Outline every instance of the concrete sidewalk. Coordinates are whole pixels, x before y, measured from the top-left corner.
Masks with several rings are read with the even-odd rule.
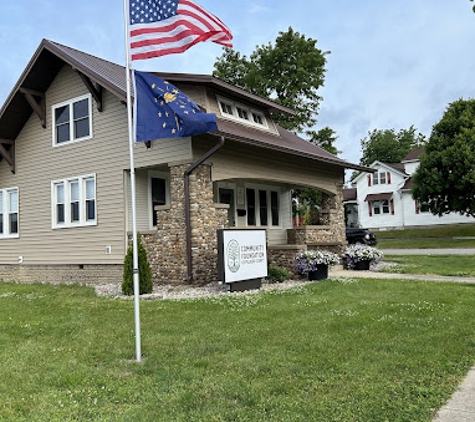
[[[444,276],[430,275],[408,274],[402,274],[373,271],[342,270],[341,266],[329,271],[329,277],[344,277],[367,278],[373,278],[392,279],[396,278],[400,279],[421,280],[440,282],[445,282],[464,283],[475,284],[475,277],[466,277]]]
[[[475,422],[475,367],[470,370],[462,383],[454,394],[438,412],[433,422]],[[374,278],[389,279],[393,278],[401,279],[422,280],[438,282],[444,282],[467,283],[475,284],[475,277],[456,277],[425,275],[401,274],[375,272],[377,271],[354,271],[337,268],[329,272],[329,277],[370,278]]]
[[[458,389],[443,407],[438,412],[433,422],[471,422],[475,421],[475,368],[472,368]]]

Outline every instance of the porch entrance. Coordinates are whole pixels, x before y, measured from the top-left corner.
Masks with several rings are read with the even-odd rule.
[[[227,204],[229,205],[228,214],[229,227],[236,227],[235,214],[235,193],[234,189],[226,188],[219,188],[219,203]]]

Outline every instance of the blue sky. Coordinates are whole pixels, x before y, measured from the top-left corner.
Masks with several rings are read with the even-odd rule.
[[[324,51],[329,51],[325,84],[320,92],[324,99],[321,105],[317,129],[328,126],[334,129],[339,137],[336,147],[343,151],[341,158],[357,163],[361,156],[360,140],[374,129],[407,128],[413,124],[426,137],[451,101],[475,97],[475,17],[470,0],[360,0],[294,0],[290,2],[281,0],[229,0],[217,2],[212,0],[196,0],[199,4],[222,19],[233,32],[235,50],[248,55],[259,45],[274,41],[280,31],[285,31],[289,26],[308,37],[318,40],[317,46]],[[39,0],[3,0],[0,22],[0,105],[4,102],[42,39],[47,38],[121,64],[125,63],[123,3],[118,0],[85,0],[79,1]],[[213,43],[202,43],[182,54],[135,62],[134,67],[141,70],[211,74],[215,60],[221,53],[221,47]]]

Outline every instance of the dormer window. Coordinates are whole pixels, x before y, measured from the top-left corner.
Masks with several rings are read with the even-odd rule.
[[[233,114],[233,109],[231,105],[225,102],[220,102],[221,111],[223,114],[227,114],[232,116]]]
[[[248,112],[242,108],[240,107],[236,107],[238,114],[238,115],[240,119],[249,120]]]
[[[223,98],[218,98],[218,102],[220,109],[222,115],[227,118],[244,123],[263,128],[268,128],[267,122],[263,112],[253,109],[247,106]]]
[[[260,125],[264,125],[262,115],[258,114],[254,112],[252,114],[254,122]]]

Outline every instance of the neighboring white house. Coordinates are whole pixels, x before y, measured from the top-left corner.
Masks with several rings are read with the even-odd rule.
[[[452,213],[439,217],[434,215],[425,209],[423,204],[420,204],[412,198],[412,175],[417,169],[420,162],[419,158],[423,152],[423,147],[412,150],[400,163],[391,164],[375,161],[370,167],[376,170],[373,174],[362,173],[355,178],[352,184],[353,188],[344,190],[344,202],[348,226],[358,226],[375,229],[403,228],[408,227],[447,224],[474,223],[475,218],[463,216],[457,213]]]

